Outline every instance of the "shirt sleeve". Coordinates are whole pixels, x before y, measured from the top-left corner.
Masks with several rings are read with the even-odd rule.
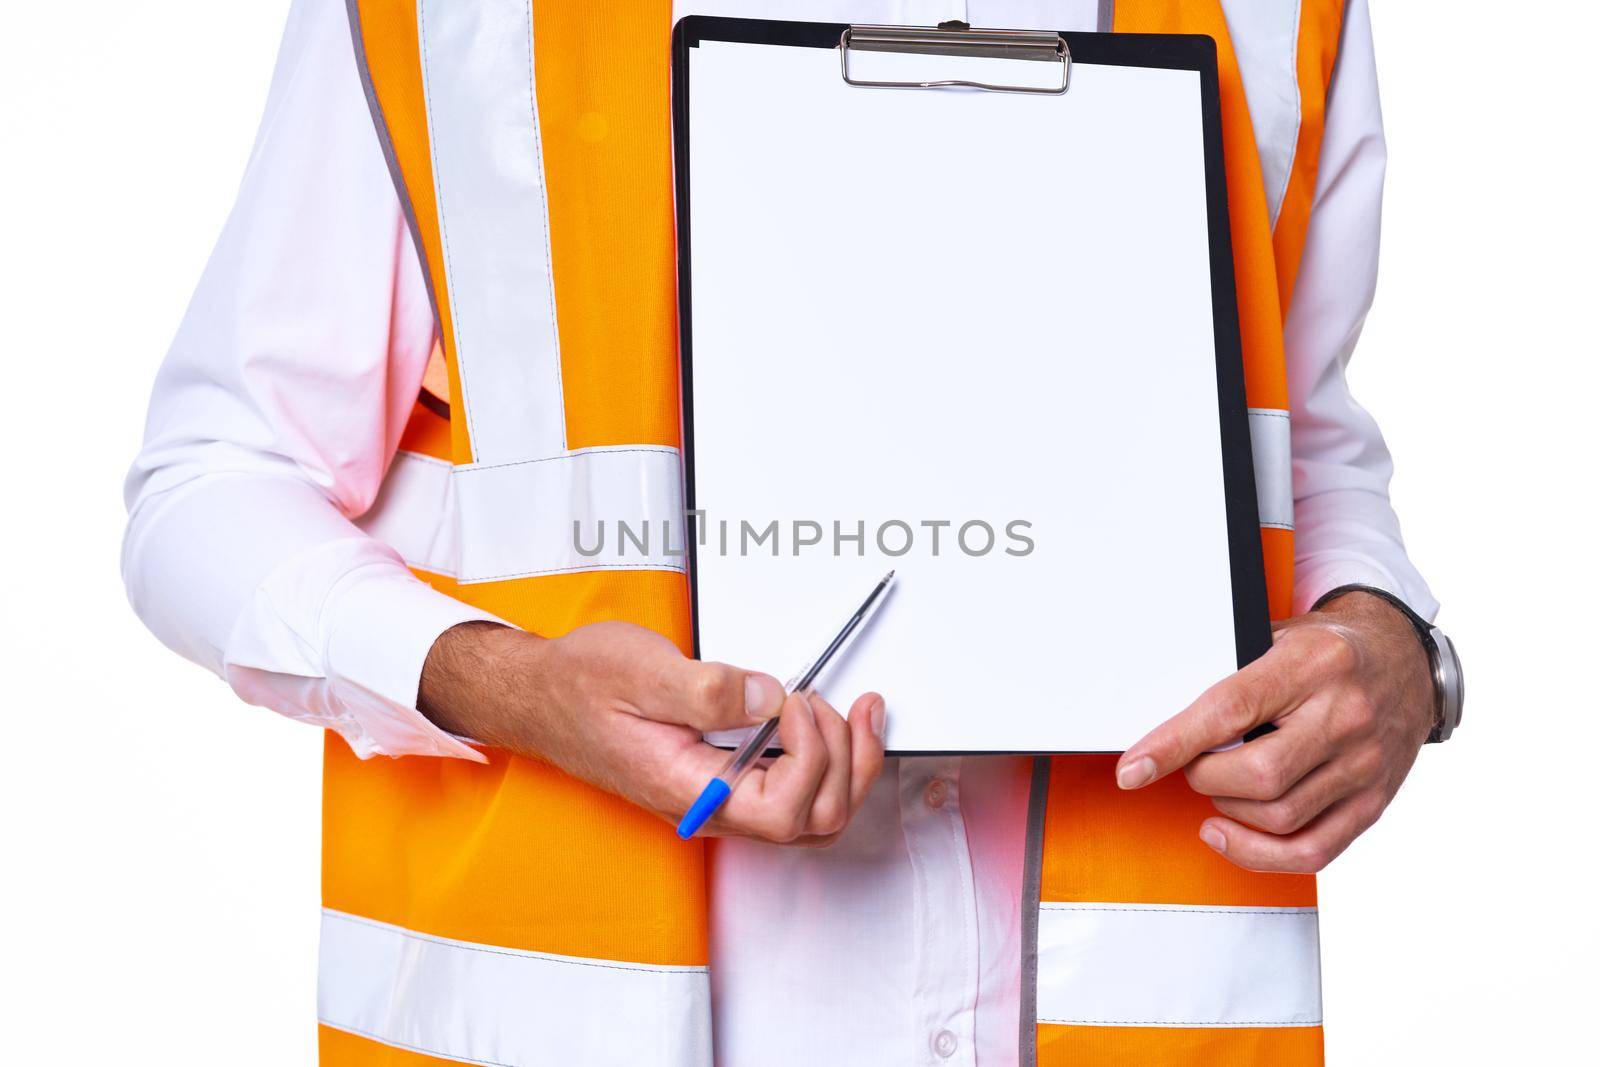
[[[1406,553],[1388,491],[1393,465],[1378,424],[1352,397],[1345,374],[1375,292],[1386,152],[1366,0],[1352,0],[1348,7],[1341,50],[1327,108],[1319,177],[1298,279],[1286,322],[1296,524],[1295,611],[1304,612],[1329,590],[1355,582],[1394,593],[1424,617],[1432,618],[1439,606]]]
[[[476,751],[432,725],[415,707],[422,664],[437,635],[463,621],[494,618],[436,591],[412,575],[396,551],[364,534],[352,521],[372,505],[417,395],[435,331],[421,272],[364,98],[343,5],[333,0],[295,0],[272,81],[266,112],[234,207],[155,383],[141,450],[125,483],[129,520],[123,547],[123,575],[134,610],[164,644],[221,675],[244,700],[339,732],[359,756],[421,754],[482,760]]]

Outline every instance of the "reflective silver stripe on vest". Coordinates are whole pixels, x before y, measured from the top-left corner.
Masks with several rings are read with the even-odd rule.
[[[1300,134],[1301,110],[1298,58],[1301,4],[1278,0],[1220,0],[1236,56],[1255,136],[1271,226],[1275,226],[1285,197]]]
[[[318,1017],[321,1024],[394,1047],[463,1062],[513,1067],[553,1064],[626,1064],[644,1067],[704,1067],[711,1062],[709,977],[706,967],[657,966],[530,952],[436,937],[332,910],[323,911],[318,986]]]
[[[396,549],[408,565],[467,584],[590,570],[684,570],[684,537],[678,450],[662,446],[633,445],[578,450],[549,459],[507,464],[456,465],[412,452],[398,453],[374,506],[356,522],[366,533]]]
[[[472,3],[418,0],[419,45],[447,295],[462,395],[458,399],[478,463],[496,463],[554,456],[566,451],[564,404],[548,229],[544,171],[535,97],[531,4],[526,0],[482,0]]]
[[[1249,417],[1260,523],[1264,527],[1292,530],[1294,526],[1294,504],[1290,420],[1290,412],[1279,409],[1250,408]]]
[[[1037,963],[1037,1022],[1068,1025],[1187,1027],[1281,1027],[1321,1025],[1321,1011],[1317,909],[1046,902],[1039,907]]]

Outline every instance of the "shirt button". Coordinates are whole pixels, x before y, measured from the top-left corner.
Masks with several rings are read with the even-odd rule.
[[[933,1037],[932,1048],[937,1055],[942,1058],[949,1058],[956,1052],[958,1044],[956,1036],[948,1030],[941,1030]]]
[[[934,778],[926,787],[924,793],[924,802],[929,809],[938,810],[942,808],[948,796],[948,786],[942,778]]]

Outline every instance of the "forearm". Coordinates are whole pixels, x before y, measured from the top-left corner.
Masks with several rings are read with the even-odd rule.
[[[470,737],[502,748],[526,748],[530,714],[538,714],[539,695],[548,680],[548,642],[538,636],[485,621],[470,621],[456,625],[438,636],[429,649],[422,670],[417,707],[439,728],[457,736]]]

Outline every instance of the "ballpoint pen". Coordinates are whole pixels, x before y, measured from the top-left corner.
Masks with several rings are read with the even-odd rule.
[[[733,754],[721,772],[709,782],[677,826],[677,836],[686,840],[692,837],[729,797],[744,775],[764,753],[778,728],[779,718],[775,716],[760,725]],[[892,569],[882,579],[819,655],[784,686],[786,694],[803,693],[809,690],[822,671],[861,626],[880,602],[894,579],[895,573]]]

